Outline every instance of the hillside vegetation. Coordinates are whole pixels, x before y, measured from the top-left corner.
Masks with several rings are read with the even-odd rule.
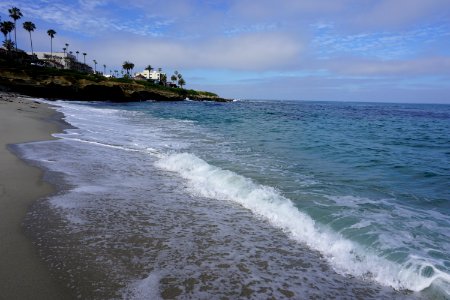
[[[187,99],[202,101],[214,101],[225,102],[230,100],[221,98],[216,94],[209,92],[183,89],[181,88],[167,87],[143,80],[136,80],[124,78],[107,78],[101,75],[83,73],[77,71],[43,67],[30,65],[26,60],[20,63],[18,59],[8,60],[7,55],[3,55],[0,59],[0,86],[2,89],[21,93],[32,96],[53,99],[60,99],[85,101],[104,101],[123,102],[148,100],[163,101],[179,101]]]

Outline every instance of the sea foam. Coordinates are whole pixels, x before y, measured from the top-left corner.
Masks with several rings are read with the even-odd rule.
[[[175,172],[188,181],[190,192],[195,195],[222,200],[231,200],[250,210],[257,216],[266,220],[274,226],[282,230],[293,239],[310,247],[322,253],[324,257],[339,274],[357,276],[364,279],[373,280],[383,285],[390,286],[397,290],[405,289],[415,291],[424,290],[434,282],[442,282],[443,293],[448,293],[445,282],[450,282],[449,275],[437,269],[430,263],[419,257],[410,257],[406,262],[400,263],[394,262],[380,256],[354,242],[344,238],[338,233],[332,231],[314,221],[311,217],[297,209],[291,201],[274,188],[258,184],[250,179],[230,171],[216,167],[190,153],[168,154],[156,162],[156,166],[167,171]]]
[[[187,180],[192,194],[223,200],[229,200],[238,203],[274,226],[282,230],[293,239],[321,252],[326,260],[341,274],[348,274],[376,281],[384,285],[399,289],[418,291],[425,289],[431,285],[439,287],[450,297],[450,275],[437,269],[430,259],[412,255],[405,261],[397,262],[388,259],[374,249],[369,249],[314,221],[310,216],[300,211],[291,200],[285,197],[277,189],[259,184],[241,175],[211,165],[193,154],[181,153],[165,155],[165,151],[186,151],[187,146],[178,140],[167,136],[169,129],[180,123],[180,128],[186,128],[186,122],[157,120],[160,124],[155,126],[155,119],[152,119],[152,127],[144,125],[145,129],[136,129],[133,124],[127,121],[127,116],[132,113],[113,109],[99,109],[65,103],[61,103],[69,123],[87,130],[82,138],[76,137],[77,132],[71,132],[71,136],[64,136],[64,138],[99,146],[103,146],[122,151],[143,152],[158,159],[157,166],[165,170],[175,172]],[[343,199],[350,207],[353,199]],[[117,142],[117,136],[121,136],[121,141]],[[98,118],[98,113],[102,113],[102,118]],[[139,143],[135,144],[136,138]],[[147,140],[152,142],[147,144]]]

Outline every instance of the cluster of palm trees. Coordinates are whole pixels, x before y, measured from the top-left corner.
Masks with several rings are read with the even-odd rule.
[[[186,84],[186,83],[183,77],[182,78],[182,74],[177,71],[175,71],[171,78],[172,83],[174,84],[179,83],[177,84],[181,87]],[[166,84],[167,80],[167,76],[165,74],[161,74],[162,70],[162,68],[159,68],[157,69],[160,74],[160,82],[163,82],[161,83]],[[124,69],[128,69],[125,67],[126,63],[128,67],[134,68],[134,64],[130,63],[126,61],[123,66]],[[147,69],[150,73],[154,68],[150,65],[148,65],[145,69],[146,71]]]
[[[3,45],[7,50],[11,50],[15,48],[17,52],[17,20],[21,19],[23,15],[20,9],[16,7],[12,7],[12,8],[8,10],[9,15],[14,22],[8,21],[4,21],[0,23],[0,30],[4,35],[5,41],[4,39]],[[23,23],[23,28],[29,33],[30,39],[31,48],[32,56],[34,53],[32,39],[31,32],[33,32],[36,28],[35,24],[31,21],[27,21]],[[14,29],[14,43],[12,40],[11,33]],[[53,31],[53,34],[57,33]]]
[[[130,70],[133,70],[135,65],[134,64],[134,63],[127,61],[125,61],[122,65],[123,69],[126,70],[127,76],[128,77],[130,77]]]
[[[17,52],[17,20],[21,19],[23,15],[20,9],[16,7],[12,7],[11,9],[8,9],[9,17],[14,21],[4,21],[0,22],[0,30],[3,34],[5,39],[4,38],[3,46],[9,51],[16,49]],[[36,30],[36,25],[30,21],[23,22],[23,29],[29,33],[32,57],[34,54],[32,38],[31,33]],[[171,78],[172,83],[178,83],[179,86],[183,87],[186,83],[181,74],[177,71],[175,71]],[[129,79],[131,77],[130,73],[134,68],[135,65],[132,62],[126,61],[122,64],[123,70],[120,72],[124,75],[124,70],[126,70],[126,75]],[[56,34],[56,30],[50,29],[46,31],[50,39],[50,54],[51,60],[54,60],[53,53],[53,40]],[[64,57],[66,57],[66,51],[72,55],[73,55],[73,51],[69,51],[69,44],[65,42],[65,47],[61,48],[64,52]],[[93,61],[94,65],[94,72],[97,73],[97,66],[98,62],[94,59]],[[164,83],[168,80],[163,73],[160,79]],[[87,53],[83,52],[83,62],[86,66],[86,57]],[[106,74],[106,65],[103,63],[103,73]],[[11,34],[14,30],[14,42],[12,41]],[[76,56],[77,62],[80,52],[76,51]],[[150,71],[154,69],[149,65],[146,69]],[[119,74],[117,70],[113,70],[117,78]],[[161,73],[162,69],[158,67],[158,71]],[[112,72],[110,69],[110,76]]]
[[[181,87],[186,84],[186,83],[183,77],[182,78],[182,74],[177,71],[176,70],[172,76],[171,75],[171,80],[174,84],[175,83],[178,81],[178,85]]]
[[[21,10],[16,7],[12,7],[12,8],[8,10],[9,15],[13,21],[4,21],[0,23],[0,30],[4,35],[5,39],[3,45],[7,50],[11,50],[15,48],[17,51],[17,39],[16,28],[17,22],[22,16]],[[24,29],[30,32],[30,38],[31,36],[31,32],[36,28],[32,22],[24,22]],[[14,29],[14,43],[11,38],[11,33]]]
[[[12,7],[12,8],[8,10],[9,15],[14,22],[10,21],[6,21],[0,22],[0,30],[3,34],[5,38],[3,45],[7,50],[11,50],[15,49],[17,52],[17,36],[16,32],[17,26],[17,20],[22,19],[23,15],[20,9],[16,7]],[[33,56],[34,54],[33,43],[31,33],[36,29],[36,25],[32,21],[27,21],[23,23],[23,27],[29,34],[30,38],[31,52]],[[53,60],[53,40],[56,34],[56,31],[50,28],[47,32],[50,38],[50,47],[51,57]],[[65,55],[68,48],[69,44],[67,42],[63,50]],[[86,57],[87,53],[82,53],[84,57],[84,63],[86,66]],[[11,36],[11,31],[14,31],[14,42],[12,41]],[[79,51],[76,51],[78,62],[78,57]],[[68,53],[72,54],[74,52],[70,51]],[[95,67],[97,63],[94,59]]]

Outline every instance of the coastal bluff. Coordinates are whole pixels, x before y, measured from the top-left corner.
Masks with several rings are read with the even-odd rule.
[[[228,102],[232,100],[222,98],[213,93],[201,91],[165,87],[139,80],[125,79],[109,79],[99,75],[89,74],[84,74],[77,72],[45,68],[32,66],[25,68],[10,66],[0,66],[0,89],[7,91],[11,91],[30,96],[51,99],[75,100],[80,101],[100,101],[123,102],[130,102],[151,100],[158,101],[181,101],[186,99],[198,101]]]

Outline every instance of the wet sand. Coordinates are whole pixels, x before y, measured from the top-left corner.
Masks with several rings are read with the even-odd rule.
[[[42,172],[37,168],[28,165],[17,157],[8,149],[8,145],[26,142],[54,139],[50,134],[61,131],[61,124],[57,120],[57,113],[46,104],[37,103],[32,99],[13,94],[0,92],[0,299],[67,299],[66,293],[52,279],[48,270],[40,261],[34,248],[23,232],[22,222],[29,206],[32,202],[54,192],[54,188],[42,180]]]

